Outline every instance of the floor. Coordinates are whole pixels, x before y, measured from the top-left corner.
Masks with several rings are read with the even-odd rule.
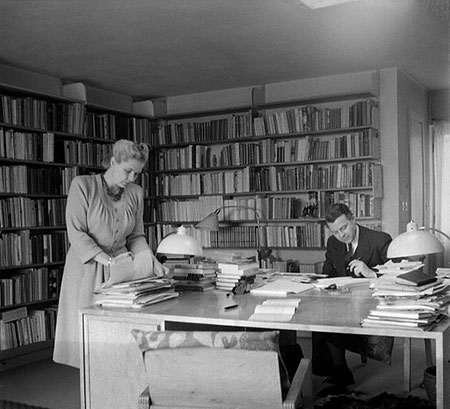
[[[79,370],[54,363],[50,360],[41,361],[0,373],[0,399],[30,404],[51,409],[80,409]],[[354,374],[357,384],[355,389],[369,396],[374,396],[385,391],[404,396],[406,395],[403,389],[403,345],[401,339],[396,339],[393,352],[392,364],[388,365],[371,360],[364,366],[357,355],[348,352],[348,362]],[[412,340],[412,366],[413,370],[411,395],[427,398],[426,393],[420,386],[423,380],[423,371],[425,367],[424,341],[420,340]],[[300,342],[306,355],[310,356],[310,338],[300,338]],[[318,388],[322,379],[314,376],[313,384],[314,391]]]

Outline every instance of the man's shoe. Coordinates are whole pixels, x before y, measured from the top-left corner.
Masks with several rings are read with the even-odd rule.
[[[317,397],[321,397],[320,398],[328,396],[333,395],[347,394],[348,392],[347,385],[345,385],[341,383],[336,383],[330,378],[326,378],[328,379],[325,379],[321,386],[321,387],[317,393]]]
[[[331,382],[329,383],[341,384],[347,386],[351,385],[355,383],[353,375],[350,369],[345,365],[346,366],[342,365],[335,367],[332,372],[332,376],[330,378]]]

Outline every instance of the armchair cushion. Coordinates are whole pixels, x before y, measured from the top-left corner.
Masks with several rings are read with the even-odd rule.
[[[280,379],[283,398],[290,387],[289,376],[279,350],[279,331],[246,332],[241,331],[149,331],[134,329],[131,332],[140,349],[144,354],[149,351],[160,349],[187,348],[206,347],[210,348],[233,349],[260,351],[273,351],[278,353],[279,363]]]
[[[142,352],[157,349],[180,348],[206,347],[230,349],[258,350],[279,351],[279,331],[247,332],[193,331],[145,331],[137,329],[133,329],[132,334]]]

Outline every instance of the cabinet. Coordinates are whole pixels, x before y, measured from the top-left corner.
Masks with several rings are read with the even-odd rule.
[[[220,215],[222,224],[218,232],[191,232],[200,238],[204,247],[213,249],[232,248],[256,248],[258,238],[263,249],[323,250],[328,236],[324,221],[325,208],[333,202],[345,202],[360,222],[376,229],[381,223],[382,179],[380,157],[380,139],[378,129],[378,100],[371,95],[356,95],[291,102],[285,104],[252,106],[239,111],[202,113],[188,117],[171,117],[159,119],[155,134],[155,198],[158,202],[157,211],[157,231],[159,239],[170,232],[174,223],[192,224],[218,208],[224,208]],[[260,221],[256,224],[255,211],[260,215]]]
[[[0,371],[51,354],[57,313],[57,303],[65,256],[68,246],[68,241],[65,229],[65,209],[68,190],[73,177],[80,174],[98,173],[102,169],[101,162],[117,137],[150,143],[151,127],[150,119],[141,115],[102,108],[78,98],[40,94],[3,86],[0,91]],[[148,175],[143,175],[142,183],[148,195],[150,191]]]

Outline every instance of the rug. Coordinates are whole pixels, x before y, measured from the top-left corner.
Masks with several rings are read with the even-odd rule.
[[[329,396],[319,400],[314,403],[314,408],[317,409],[433,409],[434,407],[428,400],[413,396],[399,397],[385,392],[369,399],[365,398],[363,394],[353,393],[346,395],[341,395]]]
[[[46,408],[19,403],[15,402],[0,400],[0,409],[46,409]]]

